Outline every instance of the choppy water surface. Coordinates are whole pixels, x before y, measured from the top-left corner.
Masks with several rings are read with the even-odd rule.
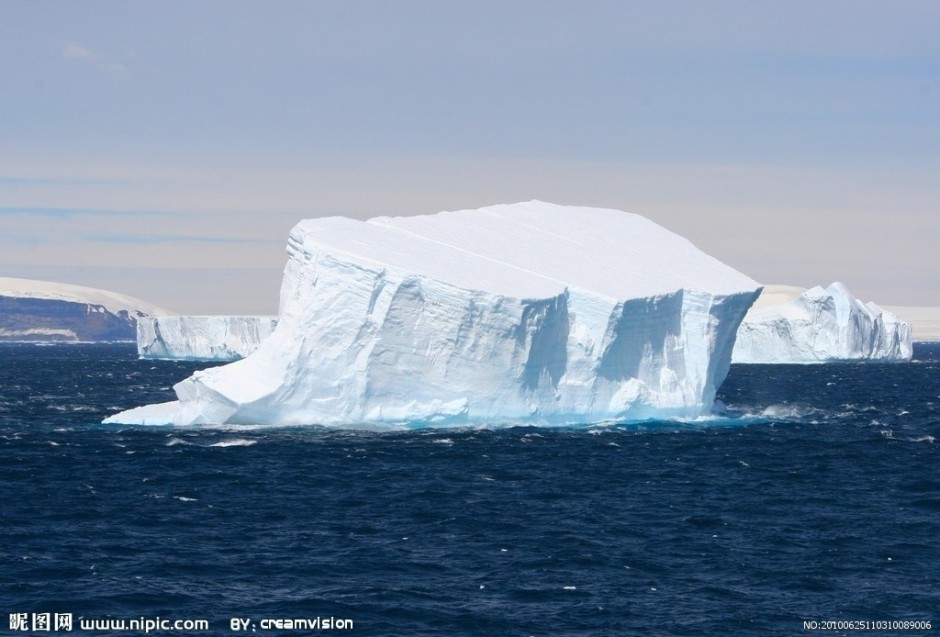
[[[793,635],[809,620],[935,620],[940,599],[940,345],[918,345],[915,363],[903,365],[735,366],[721,391],[725,413],[700,422],[562,429],[538,428],[443,430],[386,433],[254,428],[185,429],[105,426],[95,423],[119,409],[172,398],[171,385],[201,365],[137,360],[133,347],[4,345],[0,355],[0,633],[11,613],[72,613],[77,618],[206,618],[212,634],[231,634],[231,618],[348,617],[360,635]],[[281,630],[267,634],[319,634],[330,631]]]

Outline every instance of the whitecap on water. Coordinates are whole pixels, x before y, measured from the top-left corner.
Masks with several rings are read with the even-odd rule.
[[[787,406],[776,405],[772,405],[767,407],[760,412],[760,416],[773,417],[786,417],[798,415],[797,411]]]
[[[192,445],[192,443],[183,440],[175,437],[170,436],[165,444],[166,446],[185,445]]]
[[[251,446],[256,444],[257,440],[254,439],[238,438],[223,440],[213,443],[207,446],[214,447],[221,447],[244,446]]]
[[[780,405],[771,405],[763,409],[759,415],[762,417],[783,420],[799,420],[816,412],[816,409],[795,405],[782,404]]]
[[[529,443],[545,438],[541,434],[535,433],[525,433],[520,439],[521,442],[525,443]]]

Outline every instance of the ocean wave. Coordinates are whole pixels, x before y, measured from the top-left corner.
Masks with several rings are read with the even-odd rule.
[[[222,440],[208,445],[210,447],[224,447],[247,446],[252,446],[258,443],[257,439],[235,438],[233,439]]]

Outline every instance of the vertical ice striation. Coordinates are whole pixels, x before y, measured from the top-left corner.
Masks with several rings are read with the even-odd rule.
[[[271,334],[277,322],[276,317],[268,316],[161,316],[140,318],[137,322],[137,345],[139,357],[146,359],[200,360],[211,361],[232,361],[243,358],[257,349],[261,342]]]
[[[208,423],[432,426],[471,423],[562,423],[696,416],[711,408],[718,387],[728,371],[736,329],[759,291],[759,284],[698,250],[691,243],[642,217],[618,211],[532,202],[417,217],[378,218],[363,222],[342,218],[302,220],[291,232],[277,327],[252,355],[228,365],[198,372],[175,386],[179,402],[134,409],[109,418],[109,422],[170,422],[181,425]]]

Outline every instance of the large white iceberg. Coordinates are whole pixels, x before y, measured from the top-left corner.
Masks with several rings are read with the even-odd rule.
[[[261,342],[272,333],[277,322],[276,317],[266,316],[162,316],[140,318],[137,322],[137,346],[139,357],[146,359],[195,360],[214,361],[232,361],[243,358],[257,349]]]
[[[174,387],[179,401],[136,408],[111,417],[105,422],[195,424],[445,425],[479,423],[565,423],[697,416],[710,409],[729,368],[736,329],[761,288],[758,283],[698,250],[690,242],[642,217],[615,210],[562,206],[533,202],[417,217],[377,218],[365,222],[335,217],[301,221],[291,232],[276,329],[253,354],[238,362],[198,372]]]
[[[804,292],[790,301],[782,303],[778,300],[792,290],[789,286],[768,286],[761,298],[747,314],[738,331],[732,359],[733,363],[816,363],[853,360],[906,361],[912,358],[911,325],[873,303],[864,303],[855,298],[843,283],[835,282],[825,289],[818,286]],[[762,302],[764,295],[768,297],[768,302]]]

